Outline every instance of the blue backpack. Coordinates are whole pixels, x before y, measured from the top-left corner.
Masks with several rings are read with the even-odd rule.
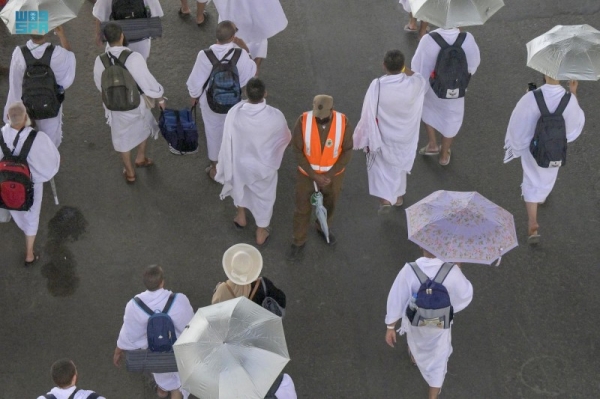
[[[409,305],[406,312],[408,318],[413,326],[446,329],[450,328],[451,322],[453,318],[453,310],[448,292],[444,285],[442,284],[454,265],[453,263],[444,263],[432,281],[427,275],[425,275],[416,263],[412,262],[408,265],[410,265],[420,281],[421,285],[416,295],[416,300]]]
[[[176,295],[175,293],[171,293],[167,302],[162,312],[158,310],[152,311],[142,300],[137,297],[133,298],[140,308],[150,316],[148,320],[147,329],[147,333],[148,347],[151,352],[172,352],[176,337],[175,328],[172,320],[168,313],[175,299]]]
[[[240,84],[237,63],[241,55],[242,50],[238,48],[232,48],[219,60],[215,55],[213,51],[209,49],[205,50],[205,53],[212,65],[212,69],[208,79],[204,85],[203,90],[206,90],[207,103],[212,111],[219,114],[225,114],[242,99],[242,92]],[[226,58],[233,53],[229,60]]]

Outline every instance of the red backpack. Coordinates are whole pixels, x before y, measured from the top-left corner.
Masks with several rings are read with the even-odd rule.
[[[31,172],[27,162],[27,157],[31,149],[34,140],[38,131],[32,130],[24,143],[19,155],[17,156],[13,155],[14,149],[10,151],[7,146],[1,133],[0,134],[0,146],[4,157],[0,161],[0,208],[18,211],[27,211],[32,207],[34,200],[34,193],[33,182],[31,178]],[[24,128],[22,128],[17,134],[13,144],[15,148],[19,140],[20,135]]]

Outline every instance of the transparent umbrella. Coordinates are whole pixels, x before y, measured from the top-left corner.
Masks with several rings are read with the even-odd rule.
[[[11,34],[45,34],[72,19],[76,18],[79,11],[85,0],[10,0],[0,13],[0,19],[4,22]]]
[[[318,189],[316,182],[313,181],[314,186],[315,190],[311,197],[311,203],[315,208],[315,214],[320,225],[322,231],[328,244],[330,243],[328,226],[327,219],[327,210],[323,204],[323,195]]]
[[[558,25],[549,31],[527,43],[527,66],[557,80],[600,80],[600,32],[589,25],[572,25],[566,26]]]
[[[263,399],[273,383],[290,359],[284,334],[281,318],[243,296],[199,309],[174,345],[174,351],[183,388],[202,399],[229,399],[234,398]]]
[[[518,245],[513,216],[509,212],[475,192],[457,192],[439,190],[406,209],[408,232],[408,238],[443,261],[450,262],[462,262],[486,264],[490,265],[496,260],[500,263],[501,256]]]
[[[465,26],[482,25],[495,13],[504,6],[503,0],[409,0],[411,9],[414,17],[443,28],[451,28]]]

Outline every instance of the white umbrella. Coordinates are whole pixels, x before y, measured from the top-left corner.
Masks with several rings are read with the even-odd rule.
[[[443,28],[451,28],[476,25],[482,25],[495,13],[504,6],[503,0],[409,0],[413,16],[418,19],[428,22]]]
[[[5,23],[11,34],[45,34],[72,19],[76,18],[84,0],[10,0],[0,13],[0,19]]]
[[[183,388],[202,399],[264,398],[273,383],[290,359],[288,352],[282,324],[282,319],[246,298],[241,297],[199,309],[174,345],[174,351]]]
[[[528,56],[527,61],[527,66],[557,80],[600,80],[600,32],[589,25],[570,25],[566,26],[558,25],[549,31],[527,43]]]

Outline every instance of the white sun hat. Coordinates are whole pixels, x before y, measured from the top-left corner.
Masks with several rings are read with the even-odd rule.
[[[234,245],[225,251],[222,262],[225,273],[230,281],[238,285],[244,285],[249,284],[256,280],[260,275],[263,265],[262,255],[258,249],[251,245],[241,243]]]

